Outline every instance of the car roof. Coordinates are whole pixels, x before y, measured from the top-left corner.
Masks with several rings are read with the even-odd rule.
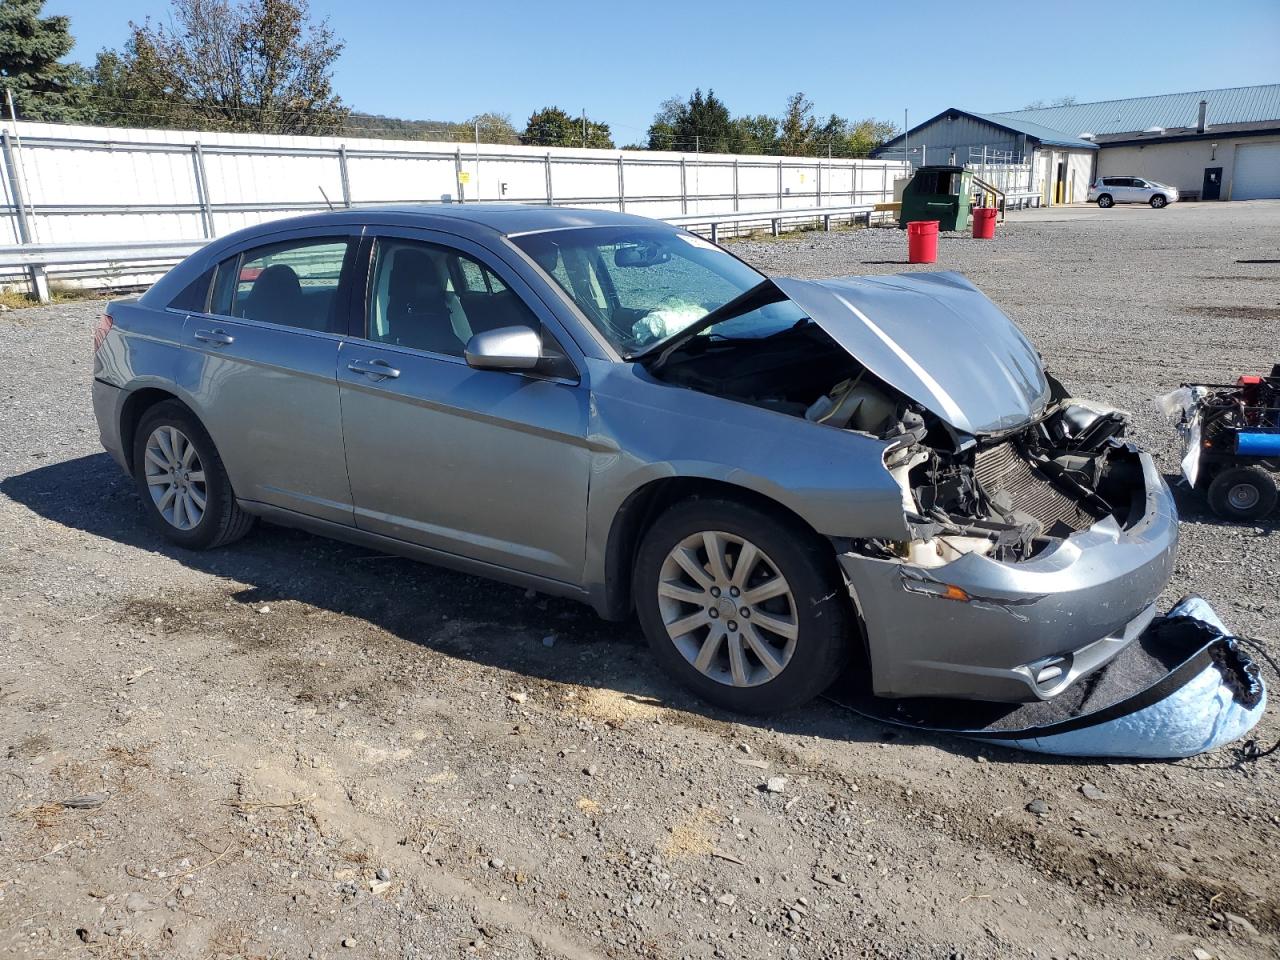
[[[540,231],[584,227],[653,225],[657,221],[616,211],[513,203],[436,203],[361,206],[272,221],[258,226],[272,231],[323,226],[329,224],[371,223],[434,227],[464,234],[482,231],[490,231],[509,236]]]

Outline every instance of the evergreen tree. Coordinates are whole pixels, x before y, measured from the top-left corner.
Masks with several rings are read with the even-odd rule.
[[[536,111],[530,116],[521,140],[527,145],[538,146],[580,147],[614,149],[609,124],[586,118],[584,139],[584,120],[580,117],[572,117],[559,107],[549,106]]]
[[[60,62],[72,49],[75,41],[69,32],[69,18],[65,16],[41,17],[44,0],[0,0],[0,82],[12,93],[19,118],[63,122],[74,122],[83,119],[86,72],[80,66]]]
[[[733,151],[734,127],[728,108],[710,89],[704,97],[699,87],[686,101],[674,97],[664,101],[649,128],[648,134],[650,149],[725,153]]]

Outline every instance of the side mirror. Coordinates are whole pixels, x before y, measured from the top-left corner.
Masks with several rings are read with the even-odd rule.
[[[469,366],[476,369],[511,370],[522,370],[535,368],[542,358],[542,346],[540,334],[531,328],[520,326],[512,326],[485,331],[472,336],[465,347],[464,356]]]

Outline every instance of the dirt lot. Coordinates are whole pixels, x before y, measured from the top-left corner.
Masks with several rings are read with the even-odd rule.
[[[830,702],[759,724],[712,712],[675,689],[651,666],[637,628],[600,623],[587,608],[266,526],[227,550],[199,555],[172,549],[147,531],[132,487],[99,449],[88,399],[93,303],[0,315],[0,957],[542,957],[1245,958],[1280,955],[1280,875],[1272,858],[1280,840],[1280,754],[1245,764],[1230,749],[1178,763],[1073,763],[898,732],[862,720]],[[1168,475],[1176,471],[1175,443],[1149,399],[1186,378],[1227,378],[1280,361],[1280,203],[1037,211],[1011,218],[991,244],[944,236],[940,264],[970,275],[1020,323],[1075,392],[1126,406]],[[1274,643],[1280,608],[1280,540],[1275,526],[1224,525],[1183,495],[1183,549],[1168,599],[1197,590],[1239,631]],[[740,243],[734,249],[766,270],[812,276],[903,270],[904,236],[881,229]],[[1269,744],[1280,732],[1271,715],[1258,733]],[[774,776],[787,778],[782,793],[762,789]]]

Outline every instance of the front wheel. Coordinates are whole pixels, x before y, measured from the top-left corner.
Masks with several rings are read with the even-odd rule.
[[[1257,465],[1227,468],[1213,478],[1208,490],[1208,498],[1211,509],[1218,515],[1228,519],[1248,522],[1260,520],[1269,515],[1276,506],[1280,496],[1275,480],[1269,472]]]
[[[637,559],[633,588],[640,620],[656,659],[676,680],[716,706],[743,713],[768,714],[799,706],[821,693],[836,679],[849,654],[852,620],[849,601],[830,546],[797,523],[754,506],[722,499],[696,499],[679,503],[661,515],[643,539]]]
[[[1167,197],[1158,194],[1151,197],[1150,202],[1151,208],[1158,209],[1165,207],[1167,204]]]
[[[1097,202],[1098,206],[1102,208],[1111,208],[1114,204],[1114,200],[1112,196],[1108,194],[1103,194],[1098,197]]]

